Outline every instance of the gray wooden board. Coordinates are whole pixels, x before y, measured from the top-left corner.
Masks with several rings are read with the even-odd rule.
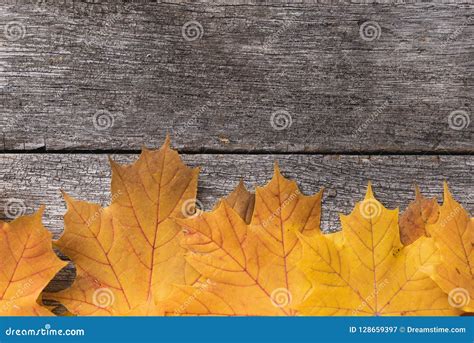
[[[257,2],[221,1],[214,4],[174,1],[164,3],[148,1],[124,5],[119,1],[23,0],[2,0],[0,7],[0,126],[3,136],[0,142],[0,150],[9,151],[40,148],[46,150],[128,150],[161,143],[167,131],[171,134],[177,147],[183,152],[368,152],[379,151],[402,152],[473,152],[473,124],[465,125],[472,119],[474,90],[474,6],[461,1],[403,4],[387,1],[384,5],[348,4],[343,1],[312,1],[297,3],[282,1]],[[290,118],[292,125],[282,130],[275,130],[270,123],[273,113]],[[460,111],[454,124],[463,127],[460,131],[449,127],[449,115],[454,111]],[[377,38],[371,40],[369,27]]]
[[[419,184],[425,195],[441,197],[443,181],[447,180],[455,197],[472,213],[474,206],[474,189],[473,182],[474,156],[395,156],[301,155],[297,154],[285,155],[219,155],[198,154],[182,156],[189,166],[201,166],[198,195],[207,210],[211,209],[217,200],[231,192],[241,177],[251,190],[255,184],[262,185],[271,179],[274,159],[278,161],[283,175],[296,179],[304,194],[312,194],[325,186],[325,196],[323,202],[322,227],[324,231],[336,230],[340,228],[338,212],[349,213],[356,202],[363,198],[368,180],[372,180],[376,196],[389,208],[399,207],[403,210],[414,197],[413,183]],[[110,170],[106,154],[2,154],[0,158],[0,216],[5,217],[7,200],[16,199],[24,202],[26,213],[30,213],[43,204],[47,206],[44,216],[44,223],[58,239],[63,227],[62,217],[65,212],[65,205],[59,190],[61,189],[80,199],[107,205],[110,198]],[[57,276],[50,287],[54,290],[64,288],[74,277],[73,268],[69,267]],[[114,159],[122,163],[134,161],[137,155],[115,155]]]

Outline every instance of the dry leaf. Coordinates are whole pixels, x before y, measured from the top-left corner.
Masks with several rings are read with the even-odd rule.
[[[455,315],[459,312],[449,305],[447,296],[423,270],[439,259],[432,239],[425,237],[420,238],[410,245],[404,247],[399,240],[398,210],[388,210],[374,198],[370,183],[364,201],[357,203],[352,213],[346,216],[341,216],[342,231],[328,235],[317,235],[310,237],[300,235],[304,248],[304,257],[300,265],[313,284],[313,292],[298,308],[305,315]]]
[[[236,188],[230,195],[223,199],[223,200],[241,216],[248,225],[251,220],[253,214],[255,203],[255,194],[248,191],[245,186],[242,180],[241,180]]]
[[[185,261],[184,256],[185,250],[179,243],[182,231],[172,218],[192,215],[194,211],[199,169],[190,169],[182,163],[177,152],[170,149],[168,139],[158,152],[144,149],[137,162],[127,166],[121,166],[112,161],[112,204],[105,209],[97,205],[75,200],[66,195],[68,211],[65,217],[65,230],[57,245],[75,264],[77,271],[77,277],[71,288],[58,293],[49,293],[48,297],[61,302],[74,314],[83,315],[154,315],[162,313],[154,305],[166,297],[174,283],[191,284],[196,281],[198,274]]]
[[[432,277],[443,290],[449,294],[449,300],[452,306],[459,308],[467,312],[474,312],[474,218],[471,218],[466,210],[457,202],[453,198],[448,188],[447,184],[444,185],[444,202],[440,209],[439,217],[437,222],[428,226],[428,231],[433,238],[439,250],[441,258],[441,263],[433,269]]]
[[[36,214],[29,216],[22,216],[9,223],[0,221],[0,316],[47,316],[53,315],[50,311],[37,303],[41,292],[60,269],[64,267],[67,263],[58,259],[52,248],[51,234],[42,224],[43,207]]]
[[[264,187],[257,187],[254,212],[249,226],[225,200],[214,210],[197,218],[177,221],[185,228],[187,233],[182,243],[190,250],[186,260],[203,275],[201,282],[193,286],[178,286],[166,304],[167,313],[178,315],[294,315],[293,305],[299,303],[309,291],[310,284],[296,267],[301,255],[301,245],[296,236],[297,232],[308,234],[319,234],[322,191],[312,196],[305,196],[301,194],[295,182],[284,179],[276,165],[273,179]]]
[[[439,206],[436,198],[426,199],[421,193],[417,185],[415,188],[416,195],[415,200],[411,202],[404,213],[400,217],[399,226],[400,224],[400,237],[402,245],[407,245],[413,242],[421,236],[426,236],[426,225],[435,223],[437,221],[439,214]]]

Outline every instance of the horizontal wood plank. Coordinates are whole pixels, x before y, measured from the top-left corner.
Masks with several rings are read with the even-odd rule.
[[[474,90],[474,19],[474,6],[462,2],[403,4],[345,4],[339,1],[306,2],[290,5],[282,1],[264,3],[251,1],[211,4],[201,3],[140,1],[140,5],[111,1],[88,1],[56,0],[38,1],[4,0],[0,6],[1,27],[0,54],[0,126],[3,136],[0,142],[0,150],[9,151],[36,149],[52,150],[135,150],[144,145],[158,145],[169,132],[177,147],[184,152],[379,152],[474,152],[472,119]]]
[[[207,211],[211,209],[218,199],[229,194],[242,178],[249,188],[253,189],[255,184],[262,185],[269,181],[272,175],[274,160],[278,161],[283,174],[296,180],[305,194],[311,194],[325,187],[325,194],[323,202],[322,229],[327,232],[340,229],[338,213],[349,213],[356,202],[363,198],[368,180],[372,180],[376,196],[389,208],[399,207],[403,210],[414,197],[414,183],[419,184],[424,195],[442,197],[443,180],[448,181],[453,194],[471,213],[474,208],[474,193],[473,178],[474,156],[396,156],[302,155],[298,154],[284,155],[219,155],[198,154],[182,156],[189,166],[201,166],[198,196]],[[4,154],[0,156],[0,217],[5,218],[8,213],[14,213],[14,207],[9,209],[8,202],[17,201],[24,213],[31,213],[42,204],[47,206],[44,216],[44,222],[57,239],[63,228],[62,217],[65,212],[65,204],[60,193],[60,188],[76,198],[107,205],[110,198],[110,169],[106,155],[86,154]],[[53,290],[65,287],[74,277],[74,270],[70,266],[59,274],[50,286]],[[115,155],[113,159],[126,164],[136,159],[137,155]]]

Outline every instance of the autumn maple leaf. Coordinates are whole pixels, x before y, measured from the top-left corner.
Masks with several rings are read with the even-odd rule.
[[[250,223],[253,214],[255,203],[255,194],[248,191],[244,184],[241,180],[238,185],[233,192],[223,199],[226,203],[236,211],[244,220],[247,224]]]
[[[304,247],[304,257],[299,265],[312,282],[313,290],[311,294],[298,308],[303,315],[456,315],[460,312],[449,304],[447,294],[424,272],[432,263],[436,263],[439,259],[433,240],[426,237],[421,237],[411,244],[404,247],[399,240],[398,210],[388,210],[374,198],[370,183],[365,198],[357,204],[350,215],[341,215],[342,231],[327,235],[317,235],[310,237],[299,235]]]
[[[293,306],[303,300],[311,286],[296,265],[301,257],[301,246],[295,233],[319,234],[322,191],[312,196],[305,196],[301,194],[295,182],[284,179],[276,165],[273,178],[266,186],[256,188],[255,205],[251,222],[247,225],[238,212],[231,208],[227,201],[221,201],[217,208],[196,218],[178,220],[186,232],[182,242],[190,251],[187,255],[187,261],[202,275],[201,282],[193,286],[178,286],[164,305],[167,313],[177,315],[294,315]]]
[[[98,205],[76,200],[65,195],[68,211],[65,217],[65,230],[57,245],[74,263],[77,271],[77,277],[72,287],[58,293],[50,293],[45,296],[60,301],[74,314],[83,315],[157,315],[162,313],[154,304],[166,297],[174,283],[190,284],[196,281],[198,275],[185,261],[184,256],[185,250],[179,243],[182,231],[172,218],[184,218],[195,205],[199,170],[186,167],[181,161],[177,152],[170,149],[169,138],[157,152],[144,149],[137,162],[127,166],[122,166],[112,161],[112,204],[104,209]]]
[[[427,226],[427,231],[433,238],[441,256],[441,262],[432,269],[431,275],[436,282],[445,292],[449,294],[449,301],[452,306],[467,312],[474,312],[474,218],[471,218],[466,210],[457,202],[453,198],[448,188],[447,183],[444,186],[444,198],[443,205],[441,206],[438,220],[434,223]]]
[[[48,316],[53,315],[49,310],[41,306],[37,302],[41,292],[60,269],[64,267],[67,263],[60,260],[53,251],[52,246],[51,233],[42,225],[42,215],[45,208],[41,208],[36,214],[17,218],[10,223],[0,221],[0,316]]]
[[[399,223],[400,227],[400,237],[402,245],[407,245],[413,242],[422,236],[426,236],[427,225],[435,223],[437,221],[439,214],[439,206],[436,198],[426,199],[421,193],[418,187],[416,185],[415,190],[416,195],[415,200],[411,202],[404,213],[400,217]]]

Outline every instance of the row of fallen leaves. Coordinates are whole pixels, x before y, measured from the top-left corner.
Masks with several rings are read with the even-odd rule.
[[[474,238],[473,219],[453,198],[446,185],[443,205],[439,206],[436,199],[426,199],[417,191],[416,198],[399,218],[398,210],[388,210],[374,197],[370,183],[364,200],[357,203],[351,214],[341,215],[342,231],[322,235],[320,228],[322,191],[312,196],[302,195],[295,182],[282,177],[277,165],[272,179],[265,187],[257,187],[255,194],[248,192],[242,184],[228,197],[219,202],[214,210],[186,218],[186,208],[195,204],[199,169],[191,169],[183,164],[177,152],[171,149],[168,140],[159,151],[144,150],[135,164],[121,166],[112,161],[112,204],[105,208],[64,195],[68,209],[64,219],[65,231],[60,239],[52,243],[50,234],[42,224],[42,209],[33,215],[20,217],[10,223],[0,222],[0,315],[51,315],[50,309],[42,305],[43,298],[58,301],[74,315],[455,315],[474,311]],[[42,293],[45,286],[66,263],[56,257],[51,245],[56,246],[74,262],[77,276],[71,287],[57,293]]]

